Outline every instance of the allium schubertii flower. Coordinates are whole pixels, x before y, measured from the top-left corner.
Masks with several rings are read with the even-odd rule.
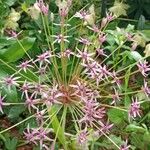
[[[48,32],[48,28],[45,24],[49,21],[49,15],[50,11],[48,5],[41,0],[38,0],[35,5],[37,6],[42,16],[47,45],[47,49],[42,49],[42,53],[31,59],[30,57],[16,66],[16,71],[14,74],[4,77],[1,82],[2,88],[7,87],[10,91],[14,86],[22,93],[21,97],[23,104],[36,122],[36,127],[32,127],[29,123],[24,132],[25,141],[40,147],[40,150],[47,149],[53,149],[56,145],[66,150],[71,148],[70,143],[74,143],[76,149],[89,149],[92,138],[96,134],[94,141],[98,140],[102,138],[109,140],[114,146],[114,149],[127,150],[131,147],[127,145],[127,141],[121,146],[114,141],[109,136],[115,127],[115,124],[109,118],[107,112],[111,109],[116,109],[126,114],[127,118],[126,122],[130,122],[137,119],[142,116],[142,108],[139,106],[145,101],[139,101],[135,94],[142,92],[149,98],[150,90],[148,80],[148,75],[150,68],[145,58],[130,65],[117,67],[124,60],[116,55],[121,51],[121,47],[127,43],[130,43],[125,35],[119,33],[118,36],[122,37],[122,41],[120,42],[116,40],[116,47],[112,49],[107,41],[112,33],[107,28],[108,24],[116,18],[111,14],[107,13],[107,17],[102,19],[101,24],[87,25],[83,25],[87,18],[89,19],[89,14],[88,10],[82,9],[69,19],[68,18],[68,13],[71,6],[71,1],[67,0],[62,2],[56,1],[59,8],[59,22],[50,22],[53,26],[57,27],[59,32],[55,33]],[[134,69],[132,73],[130,73],[129,78],[140,72],[143,77],[143,86],[136,88],[133,86],[134,91],[130,92],[124,89],[125,75],[126,71],[130,68]],[[0,95],[0,112],[3,113],[3,107],[7,107],[7,105],[14,105],[6,102],[7,96],[3,95]],[[69,30],[73,30],[72,18],[81,22],[80,28],[76,29],[74,37],[70,34]],[[36,78],[36,80],[31,79],[25,75],[30,71]],[[124,102],[126,98],[127,94],[131,105],[125,106]],[[82,28],[86,28],[90,35],[82,35]],[[12,38],[20,39],[16,36]],[[132,90],[132,84],[130,88]],[[57,144],[59,140],[60,144]]]

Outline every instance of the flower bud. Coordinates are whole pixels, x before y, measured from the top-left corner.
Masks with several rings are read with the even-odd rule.
[[[50,14],[50,18],[53,23],[54,20],[54,13],[51,12]]]

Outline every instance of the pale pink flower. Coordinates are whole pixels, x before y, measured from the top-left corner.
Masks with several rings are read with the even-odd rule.
[[[52,141],[48,136],[48,135],[50,131],[51,130],[45,129],[42,127],[38,128],[40,129],[35,129],[34,132],[38,141],[39,141],[40,145],[40,149],[42,150],[44,142],[45,141]]]
[[[62,17],[66,17],[68,15],[69,9],[68,7],[63,7],[65,8],[60,8],[59,11],[59,15]]]
[[[47,63],[44,67],[40,67],[36,73],[37,73],[42,76],[43,75],[45,75],[47,71],[47,65],[48,67]]]
[[[105,124],[101,122],[98,123],[102,126],[101,127],[100,133],[102,130],[101,136],[103,133],[103,132],[107,134],[111,133],[110,132],[110,131],[114,125],[115,124],[110,124],[108,120],[106,123],[107,124]]]
[[[129,33],[127,33],[126,36],[128,41],[133,41],[133,36]]]
[[[54,44],[55,43],[68,42],[69,44],[69,40],[66,39],[70,37],[71,36],[65,36],[61,34],[57,34],[59,35],[53,35],[51,36],[55,38],[55,39],[53,43]]]
[[[100,64],[99,69],[99,75],[107,79],[111,74],[108,70],[106,65],[101,66]]]
[[[46,92],[42,92],[42,97],[44,98],[45,102],[46,105],[50,106],[54,104],[55,103],[60,103],[59,99],[61,99],[59,98],[63,96],[63,93],[60,92],[58,88],[58,85],[53,85],[53,87],[52,88],[48,88],[50,89]]]
[[[129,109],[129,117],[132,117],[133,119],[137,117],[137,116],[141,117],[140,112],[141,111],[140,108],[140,104],[137,99],[137,96],[134,100],[134,98],[132,98],[132,102]]]
[[[84,51],[79,51],[81,50],[77,49],[78,53],[76,56],[82,59],[84,63],[85,62],[87,61],[94,60],[90,57],[92,56],[96,53],[88,53],[87,49],[84,49]]]
[[[75,12],[77,13],[73,16],[84,20],[85,20],[87,15],[90,13],[86,12],[88,11],[82,10],[79,12]]]
[[[48,12],[49,8],[48,4],[44,4],[43,0],[39,0],[35,3],[36,7],[37,5],[40,10],[44,15],[48,15]]]
[[[22,86],[21,88],[20,86],[20,88],[22,92],[21,98],[23,98],[24,94],[26,95],[28,92],[30,88],[32,88],[31,84],[29,83],[25,80]]]
[[[96,118],[97,121],[97,119],[101,119],[106,115],[106,111],[104,107],[103,107],[96,109],[95,114],[93,114],[94,118]]]
[[[107,56],[104,51],[104,49],[99,48],[97,49],[96,49],[98,56],[102,56],[100,55],[105,56],[107,57]]]
[[[40,64],[40,69],[41,67],[43,64],[43,63],[47,63],[50,64],[50,58],[54,56],[49,52],[51,51],[47,51],[42,54],[38,55],[36,60],[33,62],[39,62]]]
[[[70,49],[68,49],[63,52],[58,54],[58,56],[59,58],[64,57],[70,58],[71,55],[74,55],[74,51],[73,53]]]
[[[27,93],[26,95],[26,99],[25,103],[27,106],[30,113],[31,113],[31,108],[35,109],[39,109],[35,106],[34,94],[33,92],[33,95],[32,93],[30,97]]]
[[[87,27],[91,30],[96,33],[99,33],[100,32],[100,28],[99,30],[98,26],[94,25],[92,27],[88,26]]]
[[[83,83],[78,80],[77,80],[76,84],[74,84],[68,85],[74,89],[74,93],[71,95],[76,95],[82,98],[83,97],[84,97],[88,94],[85,94],[89,91],[87,87],[86,88],[86,83]]]
[[[28,131],[24,132],[25,137],[27,142],[29,142],[33,143],[37,145],[36,139],[37,140],[34,132],[29,126],[29,125],[28,123],[27,130]]]
[[[117,83],[116,84],[118,87],[119,89],[121,86],[121,80],[119,80],[118,76],[117,78],[117,74],[114,70],[110,75],[111,75],[113,79],[113,83]]]
[[[9,36],[13,38],[17,38],[19,34],[20,33],[15,32],[17,31],[11,30],[6,30],[6,31],[9,35]]]
[[[45,111],[46,110],[39,111],[37,108],[37,112],[35,116],[36,118],[37,123],[40,125],[43,123],[45,116],[44,117]]]
[[[88,139],[87,140],[88,134],[87,128],[83,129],[85,130],[80,131],[80,133],[78,135],[77,140],[80,145],[81,145],[86,143]]]
[[[95,121],[95,117],[97,117],[96,113],[97,115],[97,110],[96,110],[99,104],[100,103],[95,102],[92,98],[90,99],[88,101],[88,99],[83,102],[85,103],[83,108],[82,109],[83,113],[84,111],[84,115],[83,117],[79,122],[87,123],[85,124],[88,125],[92,126],[93,122]]]
[[[102,33],[99,35],[99,41],[102,45],[106,40],[106,35]]]
[[[88,46],[92,44],[87,38],[82,38],[82,37],[76,40],[80,41],[79,42],[83,44]]]
[[[139,61],[139,63],[137,65],[139,69],[139,70],[144,77],[147,77],[148,76],[147,72],[150,71],[150,65],[147,64],[149,63],[145,60],[146,61],[141,62],[143,61]]]
[[[148,98],[150,95],[150,87],[149,89],[148,84],[144,79],[144,85],[142,86],[142,90],[145,94]]]
[[[131,145],[127,145],[128,142],[127,139],[125,143],[121,145],[119,150],[129,150],[130,146]]]
[[[114,13],[106,13],[106,17],[108,21],[109,22],[115,19],[115,15],[112,14]]]
[[[114,94],[112,94],[112,96],[113,102],[112,100],[111,105],[114,104],[116,105],[117,102],[121,100],[120,99],[119,93],[114,87]]]
[[[20,68],[20,72],[22,69],[25,73],[26,72],[28,68],[35,68],[33,66],[29,64],[32,60],[27,61],[27,60],[23,62],[19,65],[16,67]]]
[[[12,76],[5,77],[3,80],[3,82],[8,88],[10,90],[12,86],[19,86],[19,84],[17,80],[21,77],[14,77],[14,75],[10,75]]]
[[[84,62],[80,64],[85,67],[84,73],[88,75],[90,78],[94,78],[98,73],[97,74],[98,70],[98,65],[96,61],[87,61],[89,62]]]

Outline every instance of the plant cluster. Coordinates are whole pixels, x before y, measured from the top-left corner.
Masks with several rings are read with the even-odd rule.
[[[38,32],[44,40],[44,44],[37,45],[35,37],[24,36],[24,31],[16,32],[21,14],[12,9],[5,27],[4,31],[6,35],[2,42],[2,49],[0,53],[1,70],[0,83],[1,90],[0,95],[0,113],[9,117],[15,124],[0,131],[1,138],[6,144],[5,133],[18,126],[22,129],[19,130],[22,139],[14,143],[22,145],[28,144],[37,149],[44,150],[55,149],[76,150],[91,149],[89,150],[103,149],[126,150],[139,148],[148,150],[150,146],[149,141],[150,134],[149,127],[149,122],[145,121],[150,118],[149,110],[150,106],[150,98],[149,74],[150,70],[149,57],[150,46],[146,44],[143,34],[134,32],[134,26],[128,25],[125,29],[117,27],[115,30],[110,30],[109,26],[118,16],[112,13],[108,12],[105,18],[97,20],[95,14],[94,5],[83,8],[70,17],[68,14],[73,2],[72,0],[57,0],[56,4],[58,8],[58,15],[54,15],[49,8],[49,5],[42,0],[38,0],[26,11],[32,21],[40,24],[43,28]],[[142,145],[138,145],[136,139],[141,140],[141,135],[145,135],[142,141]],[[145,48],[145,52],[138,52],[141,47]],[[17,117],[11,116],[14,112],[18,111]],[[6,49],[8,43],[12,43],[12,45]],[[17,118],[17,120],[12,119]]]

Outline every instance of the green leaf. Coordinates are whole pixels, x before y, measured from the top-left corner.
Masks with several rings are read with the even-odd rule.
[[[128,32],[134,31],[134,25],[128,24],[127,28],[125,30]]]
[[[2,90],[3,95],[6,95],[6,98],[7,102],[12,102],[13,103],[18,102],[18,96],[17,91],[15,86],[14,86],[9,90],[8,91],[8,87],[4,86]]]
[[[147,41],[150,41],[150,30],[142,30],[141,33],[146,37]]]
[[[10,111],[9,112],[8,117],[12,119],[15,118],[19,117],[19,116],[25,109],[26,108],[22,105],[20,106],[15,106],[11,107]]]
[[[109,116],[110,121],[116,124],[119,124],[123,122],[124,118],[124,112],[120,110],[116,109],[112,108],[114,109],[109,109],[108,114],[108,118]]]
[[[134,60],[138,61],[142,59],[142,56],[136,51],[132,51],[129,53],[129,57],[133,58]]]
[[[138,132],[143,133],[147,130],[146,129],[140,126],[133,124],[131,124],[127,126],[126,129],[127,132]]]
[[[114,36],[110,34],[108,34],[107,37],[107,41],[112,47],[115,43]]]
[[[17,0],[4,0],[5,4],[10,5],[8,6],[12,6]]]
[[[12,38],[2,37],[0,37],[0,48],[7,47],[5,46],[13,45],[14,44],[16,40]]]
[[[17,145],[18,141],[16,138],[13,138],[12,140],[9,138],[8,138],[5,143],[5,146],[7,150],[16,150]]]
[[[6,61],[9,62],[14,62],[18,60],[23,57],[23,56],[33,45],[35,41],[35,38],[34,38],[27,37],[19,41],[16,41],[13,45],[12,44],[9,48],[0,50],[0,58],[1,58]]]
[[[150,133],[148,131],[144,133],[143,139],[145,142],[149,142],[150,144]]]
[[[57,114],[55,114],[52,119],[52,121],[53,119],[52,124],[55,134],[57,134],[57,137],[60,142],[64,147],[66,150],[67,150],[67,147],[64,133],[64,129],[60,123],[57,117]],[[51,108],[51,109],[49,113],[49,115],[52,115],[57,112],[60,108],[55,106],[54,106],[52,107]],[[64,118],[66,115],[66,111],[65,107],[62,115],[64,121],[65,118]]]

